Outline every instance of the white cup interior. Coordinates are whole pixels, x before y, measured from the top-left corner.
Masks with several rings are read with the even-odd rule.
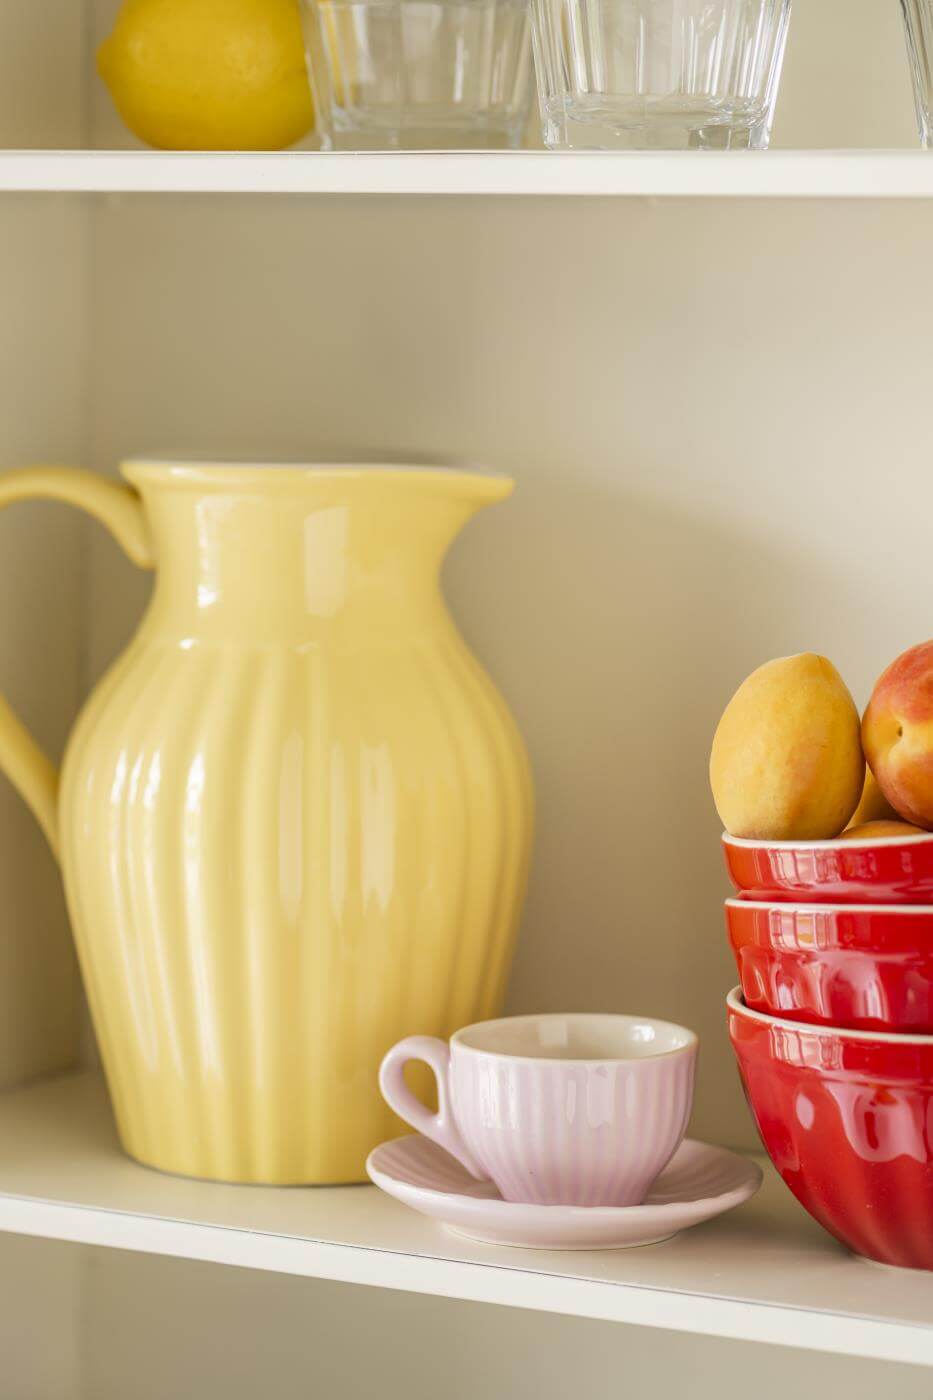
[[[696,1043],[697,1037],[692,1031],[668,1022],[628,1015],[572,1013],[538,1015],[507,1018],[472,1025],[457,1032],[452,1039],[453,1044],[482,1053],[535,1060],[616,1061],[652,1058],[680,1051]]]

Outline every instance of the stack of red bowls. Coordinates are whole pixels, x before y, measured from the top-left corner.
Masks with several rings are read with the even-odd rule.
[[[760,842],[723,837],[727,867],[738,896],[726,902],[727,925],[742,984],[728,998],[730,1035],[750,1105],[770,1158],[799,1201],[833,1235],[856,1253],[885,1264],[933,1270],[933,834],[870,840],[806,842]]]

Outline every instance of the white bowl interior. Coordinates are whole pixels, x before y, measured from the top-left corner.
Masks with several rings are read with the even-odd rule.
[[[643,1059],[678,1052],[696,1043],[697,1036],[686,1028],[650,1018],[625,1015],[573,1013],[536,1015],[501,1019],[469,1026],[457,1032],[452,1041],[462,1047],[495,1055],[541,1060],[613,1061]]]
[[[736,837],[724,832],[721,839],[725,845],[756,850],[818,851],[835,850],[842,851],[853,850],[857,851],[879,847],[925,844],[933,840],[933,832],[844,840],[840,837],[829,839],[798,840],[754,839]]]
[[[933,905],[890,903],[854,903],[790,901],[740,898],[736,896],[725,899],[726,908],[755,911],[764,910],[790,914],[824,915],[828,914],[867,913],[883,915],[887,917],[918,916],[933,920]]]
[[[727,1006],[729,1010],[749,1020],[758,1022],[786,1033],[797,1035],[833,1037],[838,1040],[883,1043],[900,1046],[909,1045],[933,1047],[933,1035],[910,1033],[851,1029],[789,1020],[750,1008],[745,1003],[740,986],[736,986],[727,996]]]

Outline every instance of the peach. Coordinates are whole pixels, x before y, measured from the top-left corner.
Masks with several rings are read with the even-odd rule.
[[[824,839],[840,834],[858,804],[864,781],[864,762],[860,741],[858,711],[840,675],[826,658],[809,653],[770,661],[748,676],[727,706],[714,736],[710,762],[710,781],[717,810],[725,828],[733,836],[761,839]]]
[[[904,820],[928,829],[933,828],[933,641],[928,641],[903,652],[883,673],[877,682],[862,721],[862,742],[866,758],[886,799]]]
[[[878,820],[850,826],[844,831],[839,839],[844,840],[863,840],[886,839],[928,834],[924,829],[899,820]]]

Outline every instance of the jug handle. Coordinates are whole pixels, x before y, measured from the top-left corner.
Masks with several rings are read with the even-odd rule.
[[[136,565],[148,569],[155,565],[149,528],[141,498],[132,488],[83,469],[51,466],[23,468],[0,474],[0,508],[27,499],[47,499],[69,503],[84,510],[104,525]],[[4,772],[34,814],[54,853],[58,858],[58,770],[1,694],[0,697],[0,771]]]

